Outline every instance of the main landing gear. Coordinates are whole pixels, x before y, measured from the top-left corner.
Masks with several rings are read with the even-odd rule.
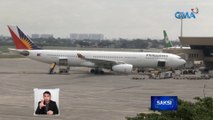
[[[102,69],[96,68],[95,69],[91,69],[90,72],[94,74],[104,74],[104,71]]]

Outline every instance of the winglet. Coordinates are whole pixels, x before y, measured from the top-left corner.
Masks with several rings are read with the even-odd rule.
[[[8,24],[8,28],[10,32],[11,36],[16,47],[16,49],[23,49],[27,50],[36,49],[41,49],[41,48],[34,44],[32,40],[28,37],[16,26],[9,26]]]

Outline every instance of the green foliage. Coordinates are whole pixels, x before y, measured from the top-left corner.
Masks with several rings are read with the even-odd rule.
[[[33,42],[39,46],[41,47],[46,46],[54,46],[73,47],[79,47],[79,46],[83,48],[88,47],[108,48],[130,48],[138,49],[157,48],[163,48],[164,46],[164,41],[162,40],[141,39],[132,39],[130,40],[126,39],[112,40],[74,40],[58,38],[36,38],[38,39],[33,39]],[[11,38],[0,38],[0,46],[14,46],[13,42]],[[172,43],[175,45],[180,43],[176,41],[176,43]]]
[[[188,101],[180,100],[179,98],[178,103],[178,110],[176,111],[160,111],[157,113],[148,113],[150,114],[142,113],[136,115],[138,116],[134,117],[128,117],[125,119],[130,120],[213,120],[213,98],[211,97],[199,98],[201,97],[197,97],[193,99],[197,100],[193,103]]]

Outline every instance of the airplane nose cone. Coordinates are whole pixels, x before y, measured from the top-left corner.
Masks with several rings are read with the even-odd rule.
[[[183,59],[181,59],[180,63],[181,65],[185,65],[186,63],[187,62]]]

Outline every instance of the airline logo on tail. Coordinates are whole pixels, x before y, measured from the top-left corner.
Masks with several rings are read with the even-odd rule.
[[[10,32],[12,38],[15,44],[17,50],[18,49],[26,49],[30,50],[35,49],[41,49],[41,48],[34,44],[32,40],[28,37],[16,26],[8,26],[8,28]]]
[[[165,40],[166,48],[174,47],[173,46],[173,45],[171,41],[169,39],[167,34],[165,30],[163,31],[164,35],[164,42]]]

